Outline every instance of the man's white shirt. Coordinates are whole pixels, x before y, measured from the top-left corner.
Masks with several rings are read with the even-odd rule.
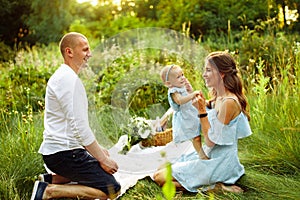
[[[88,116],[88,102],[85,89],[78,75],[66,64],[62,64],[55,72],[48,81],[46,90],[45,103],[44,124],[43,141],[38,152],[44,155],[49,155],[60,151],[73,150],[71,149],[81,148],[90,144],[95,141],[95,137],[89,125]]]

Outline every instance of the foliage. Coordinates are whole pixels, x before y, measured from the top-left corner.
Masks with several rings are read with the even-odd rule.
[[[284,14],[279,10],[286,5],[291,9],[295,9],[299,11],[299,0],[288,1],[262,0],[224,0],[220,1],[196,0],[183,0],[177,1],[173,0],[169,1],[164,0],[160,1],[156,0],[123,0],[120,5],[113,4],[113,1],[98,1],[98,5],[92,6],[88,3],[79,4],[76,0],[54,0],[45,2],[41,0],[14,1],[2,0],[1,3],[3,4],[0,16],[2,20],[0,26],[0,41],[3,41],[12,47],[20,42],[31,44],[56,42],[65,31],[81,31],[90,36],[100,39],[112,37],[121,31],[137,28],[146,27],[163,27],[170,28],[177,31],[181,31],[183,23],[190,24],[190,36],[196,38],[205,39],[215,35],[221,36],[228,33],[229,30],[235,31],[239,31],[241,27],[248,26],[251,30],[261,20],[265,21],[269,19],[273,19],[278,26],[281,22],[279,16]],[[297,33],[299,20],[287,25],[286,19],[283,27],[279,26],[280,30],[287,30]],[[240,17],[248,19],[247,21],[239,21]]]
[[[159,78],[159,72],[163,66],[169,63],[175,63],[181,65],[185,71],[185,74],[189,79],[194,80],[199,77],[199,73],[194,73],[192,65],[178,55],[162,50],[147,49],[143,50],[136,50],[113,58],[113,62],[99,69],[99,65],[94,66],[93,69],[98,75],[97,84],[97,90],[98,94],[96,100],[98,105],[109,104],[125,109],[127,109],[139,115],[143,115],[143,112],[150,108],[153,105],[162,103],[163,109],[168,110],[168,105],[166,93],[167,89],[163,84]],[[112,47],[111,51],[104,53],[111,56],[119,53],[117,47]],[[153,74],[154,75],[149,75],[149,71]]]
[[[6,62],[14,59],[15,55],[15,53],[10,46],[6,45],[4,42],[0,42],[0,62]],[[2,64],[0,64],[0,69],[2,66]]]
[[[166,165],[167,174],[166,175],[166,183],[163,185],[162,190],[164,195],[167,200],[170,200],[174,198],[176,191],[176,189],[174,183],[172,181],[172,177],[173,179],[172,174],[171,163],[167,162]]]
[[[32,12],[31,12],[26,21],[26,23],[29,27],[32,33],[28,35],[29,40],[35,41],[39,41],[39,43],[48,44],[51,42],[57,42],[62,36],[65,30],[67,30],[72,20],[70,11],[72,7],[71,7],[73,0],[63,0],[65,1],[57,0],[46,1],[40,0],[34,0],[31,5]]]
[[[3,109],[23,111],[25,107],[25,110],[29,105],[35,111],[43,109],[44,95],[47,81],[56,68],[59,66],[61,61],[57,58],[59,53],[57,49],[54,50],[54,45],[50,45],[47,47],[40,47],[36,46],[18,51],[14,61],[10,61],[3,64],[1,68],[1,73],[4,74],[0,77],[1,99],[0,104]]]
[[[144,18],[138,18],[129,14],[125,14],[127,15],[122,15],[117,18],[111,22],[110,26],[112,27],[111,29],[107,30],[104,31],[106,37],[114,36],[122,31],[131,30],[131,29],[147,27],[151,27],[155,25],[152,21]]]
[[[20,41],[24,40],[24,36],[28,35],[29,31],[28,27],[25,22],[26,21],[26,17],[31,11],[31,7],[30,7],[33,0],[26,0],[22,1],[14,0],[1,0],[0,15],[0,41],[3,42],[11,47],[12,47],[16,44],[18,45]]]
[[[194,0],[192,1],[183,0],[179,1],[161,1],[158,5],[158,12],[159,17],[158,25],[165,27],[169,27],[178,31],[181,29],[181,25],[185,22],[191,22],[191,35],[197,37],[195,38],[206,36],[212,34],[219,34],[226,33],[228,29],[228,21],[230,21],[233,30],[238,30],[241,25],[242,25],[240,21],[238,21],[238,16],[247,16],[251,20],[255,21],[258,19],[264,19],[267,15],[267,10],[266,6],[262,6],[268,1],[261,2],[263,1],[250,1],[227,0],[219,1],[207,1],[209,0],[202,1]]]
[[[280,67],[287,64],[293,56],[293,50],[291,40],[293,41],[297,40],[297,36],[291,35],[287,36],[282,32],[278,32],[275,24],[271,21],[267,21],[265,22],[261,21],[260,24],[255,26],[254,30],[251,30],[246,27],[244,29],[241,33],[242,35],[242,42],[239,51],[242,56],[240,58],[240,63],[243,67],[249,63],[248,70],[252,71],[257,72],[253,64],[257,63],[260,59],[264,60],[265,69],[264,70],[264,75],[268,77],[272,78],[277,75],[280,71]],[[269,27],[274,26],[276,27]]]

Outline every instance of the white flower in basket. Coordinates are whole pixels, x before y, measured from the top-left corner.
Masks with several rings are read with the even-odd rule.
[[[149,137],[151,137],[151,135],[155,134],[155,128],[153,125],[152,120],[148,120],[142,117],[134,117],[130,118],[128,125],[124,127],[122,131],[128,135],[127,143],[123,148],[121,152],[122,153],[126,154],[130,149],[132,146]]]
[[[137,128],[137,134],[143,139],[149,138],[147,137],[154,132],[154,127],[152,125],[151,120],[146,120],[145,118],[139,117],[135,117],[137,118],[133,118],[131,122],[132,124],[130,125],[134,128],[132,129]]]
[[[163,135],[157,133],[166,133],[168,137],[168,139],[164,139],[162,143],[163,144],[172,140],[171,136],[172,132],[169,131],[171,130],[166,130],[166,125],[169,117],[173,112],[172,108],[170,108],[161,118],[157,117],[156,120],[148,120],[142,117],[137,117],[137,116],[130,118],[129,122],[126,126],[122,126],[122,132],[128,136],[127,139],[127,145],[126,143],[120,153],[126,154],[130,149],[132,146],[138,143],[142,142],[144,147],[153,145],[152,144],[152,142],[148,142],[153,140],[153,138],[162,138]],[[158,136],[160,137],[155,137]]]

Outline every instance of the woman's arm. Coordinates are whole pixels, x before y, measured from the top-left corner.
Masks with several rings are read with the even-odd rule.
[[[205,114],[207,114],[206,107],[206,103],[205,98],[201,92],[198,96],[197,94],[198,105],[197,110],[198,108],[198,115],[200,120],[201,126],[202,136],[203,134],[205,144],[209,147],[212,147],[216,144],[210,140],[208,136],[208,131],[210,128],[210,123],[209,123],[207,115],[205,117]],[[199,117],[202,116],[204,117]]]
[[[207,116],[200,118],[201,128],[204,139],[205,144],[209,147],[212,147],[216,144],[210,140],[208,136],[208,131],[210,128],[211,127]],[[199,116],[204,114],[207,113],[206,110],[198,110]]]
[[[221,102],[220,108],[218,111],[218,119],[222,124],[226,125],[240,113],[240,109],[238,104],[232,99],[226,99],[225,101]],[[208,132],[211,126],[207,116],[200,118],[201,127],[204,139],[205,142],[208,147],[212,147],[216,144],[210,140],[208,136]],[[202,115],[206,113],[207,113],[206,108],[206,104],[205,99],[203,95],[199,95],[198,98],[198,113]]]

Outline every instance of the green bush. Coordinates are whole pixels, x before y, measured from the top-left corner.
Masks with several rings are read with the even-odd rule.
[[[0,42],[0,62],[7,62],[11,60],[15,57],[15,52],[10,48],[12,47],[7,46],[4,42]],[[1,63],[0,66],[1,69],[3,67]]]
[[[49,47],[41,47],[35,46],[31,48],[23,49],[19,50],[16,54],[16,57],[11,61],[3,63],[1,70],[2,75],[0,79],[1,96],[0,103],[1,107],[10,110],[25,111],[29,109],[29,105],[35,111],[41,110],[43,106],[46,84],[51,75],[61,62],[59,54],[58,49],[52,45],[47,46]]]

